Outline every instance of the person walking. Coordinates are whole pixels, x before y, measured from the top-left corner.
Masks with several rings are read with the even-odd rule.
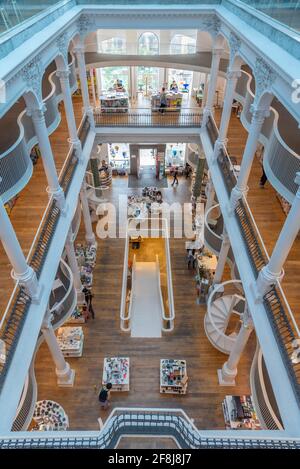
[[[177,186],[179,182],[177,177],[178,175],[178,168],[176,167],[173,172],[173,181],[171,185],[174,186],[175,182]]]
[[[268,180],[264,170],[264,168],[261,169],[263,169],[263,173],[260,179],[259,187],[262,188],[264,188],[264,186],[267,181]]]
[[[85,287],[84,287],[82,291],[84,293],[85,299],[86,304],[89,312],[93,320],[94,318],[95,320],[95,315],[94,310],[92,304],[92,300],[93,296],[91,292],[92,291]]]
[[[100,391],[99,396],[99,400],[101,408],[105,410],[109,407],[110,403],[110,392],[112,388],[112,384],[110,383],[105,384],[107,385],[103,385]]]
[[[160,107],[159,111],[162,115],[163,114],[165,113],[165,109],[167,106],[167,98],[165,90],[165,88],[163,87],[160,94]]]

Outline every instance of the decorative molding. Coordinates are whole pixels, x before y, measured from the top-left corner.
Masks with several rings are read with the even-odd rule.
[[[257,57],[255,63],[254,71],[255,83],[255,102],[259,101],[260,97],[266,92],[271,92],[272,85],[275,81],[276,77],[276,73],[261,57]]]
[[[33,91],[40,102],[42,102],[42,77],[44,72],[44,68],[40,56],[37,56],[22,68],[20,73],[22,78],[25,82],[28,89]]]
[[[57,70],[56,73],[57,76],[60,80],[64,80],[69,82],[70,69],[69,71],[69,69],[67,70]]]
[[[239,51],[241,46],[241,40],[235,33],[231,32],[230,33],[229,39],[230,53],[230,64],[232,65],[233,62],[236,55]]]
[[[63,32],[56,40],[56,44],[59,52],[63,57],[66,65],[68,64],[68,53],[69,37],[67,32]]]
[[[221,27],[221,22],[217,16],[216,15],[208,14],[210,15],[206,15],[200,19],[199,29],[202,29],[211,33],[213,37],[216,37],[220,31]]]
[[[250,107],[250,111],[252,114],[252,118],[251,123],[255,121],[255,123],[259,123],[260,124],[264,122],[265,118],[269,116],[270,112],[270,108],[257,108],[253,103]]]
[[[90,30],[91,30],[96,27],[95,21],[93,15],[82,14],[78,20],[76,22],[79,33],[82,39]],[[92,20],[90,16],[92,16],[93,19]]]
[[[229,67],[226,74],[227,81],[228,80],[232,80],[240,78],[241,74],[241,70],[231,70]]]

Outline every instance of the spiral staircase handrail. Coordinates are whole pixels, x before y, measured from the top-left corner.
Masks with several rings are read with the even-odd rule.
[[[231,284],[238,284],[242,285],[242,281],[240,280],[229,280],[222,283],[215,285],[208,298],[207,305],[207,313],[210,321],[213,326],[223,338],[230,342],[234,343],[236,339],[229,336],[224,333],[216,324],[211,313],[211,309],[213,301],[215,294],[224,288],[224,286]],[[242,296],[236,293],[235,292],[235,297],[240,300],[245,302],[245,297]]]

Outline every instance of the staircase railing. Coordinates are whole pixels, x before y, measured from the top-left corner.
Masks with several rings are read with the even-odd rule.
[[[162,314],[162,330],[165,332],[169,332],[174,329],[173,322],[173,320],[171,323],[171,316],[166,316],[165,312],[165,308],[162,294],[161,283],[160,269],[159,258],[157,254],[156,255],[156,267],[157,283],[159,298]]]
[[[207,119],[206,126],[207,131],[210,139],[211,145],[214,147],[216,141],[218,137],[218,131],[214,118],[211,116],[213,115],[209,115]]]
[[[296,321],[285,296],[279,281],[278,280],[265,296],[263,302],[280,351],[291,381],[297,402],[300,406],[300,363],[292,359],[295,348],[299,347],[300,339],[300,332]],[[249,258],[255,278],[257,278],[260,271],[269,261],[269,256],[249,206],[245,197],[242,197],[237,203],[235,211],[235,215]],[[218,163],[229,198],[232,190],[236,183],[237,178],[231,161],[225,149],[221,149],[218,156]]]
[[[185,449],[252,449],[256,448],[263,449],[300,449],[300,439],[287,437],[284,432],[276,431],[261,431],[253,432],[241,435],[241,433],[237,436],[235,431],[199,431],[181,409],[150,409],[116,408],[105,423],[100,432],[82,431],[48,432],[43,436],[40,431],[11,433],[0,439],[0,449],[30,449],[47,448],[72,449],[79,448],[114,449],[122,436],[136,436],[153,435],[163,437],[174,437],[179,447]]]
[[[148,108],[142,109],[117,108],[99,109],[94,110],[95,127],[163,127],[167,128],[180,127],[192,128],[201,126],[202,118],[202,113],[197,109],[189,108],[167,111],[163,114],[159,113],[159,108],[153,109]]]

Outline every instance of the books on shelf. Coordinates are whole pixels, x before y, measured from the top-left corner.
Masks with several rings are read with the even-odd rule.
[[[187,384],[188,380],[187,369],[185,360],[169,359],[161,359],[160,364],[160,393],[177,394],[186,394],[187,390]]]
[[[36,402],[33,417],[34,424],[31,430],[34,431],[63,431],[68,429],[69,425],[69,420],[67,415],[61,405],[51,400],[42,400]]]
[[[129,391],[129,357],[106,357],[104,360],[103,372],[102,383],[103,385],[108,383],[112,383],[112,391]]]
[[[57,338],[58,343],[61,350],[64,356],[69,357],[78,357],[82,356],[84,336],[82,327],[73,327],[65,326],[58,329]]]
[[[239,429],[258,430],[262,428],[261,427],[252,401],[252,397],[248,395],[237,396],[227,395],[222,403],[222,405],[226,429]]]

